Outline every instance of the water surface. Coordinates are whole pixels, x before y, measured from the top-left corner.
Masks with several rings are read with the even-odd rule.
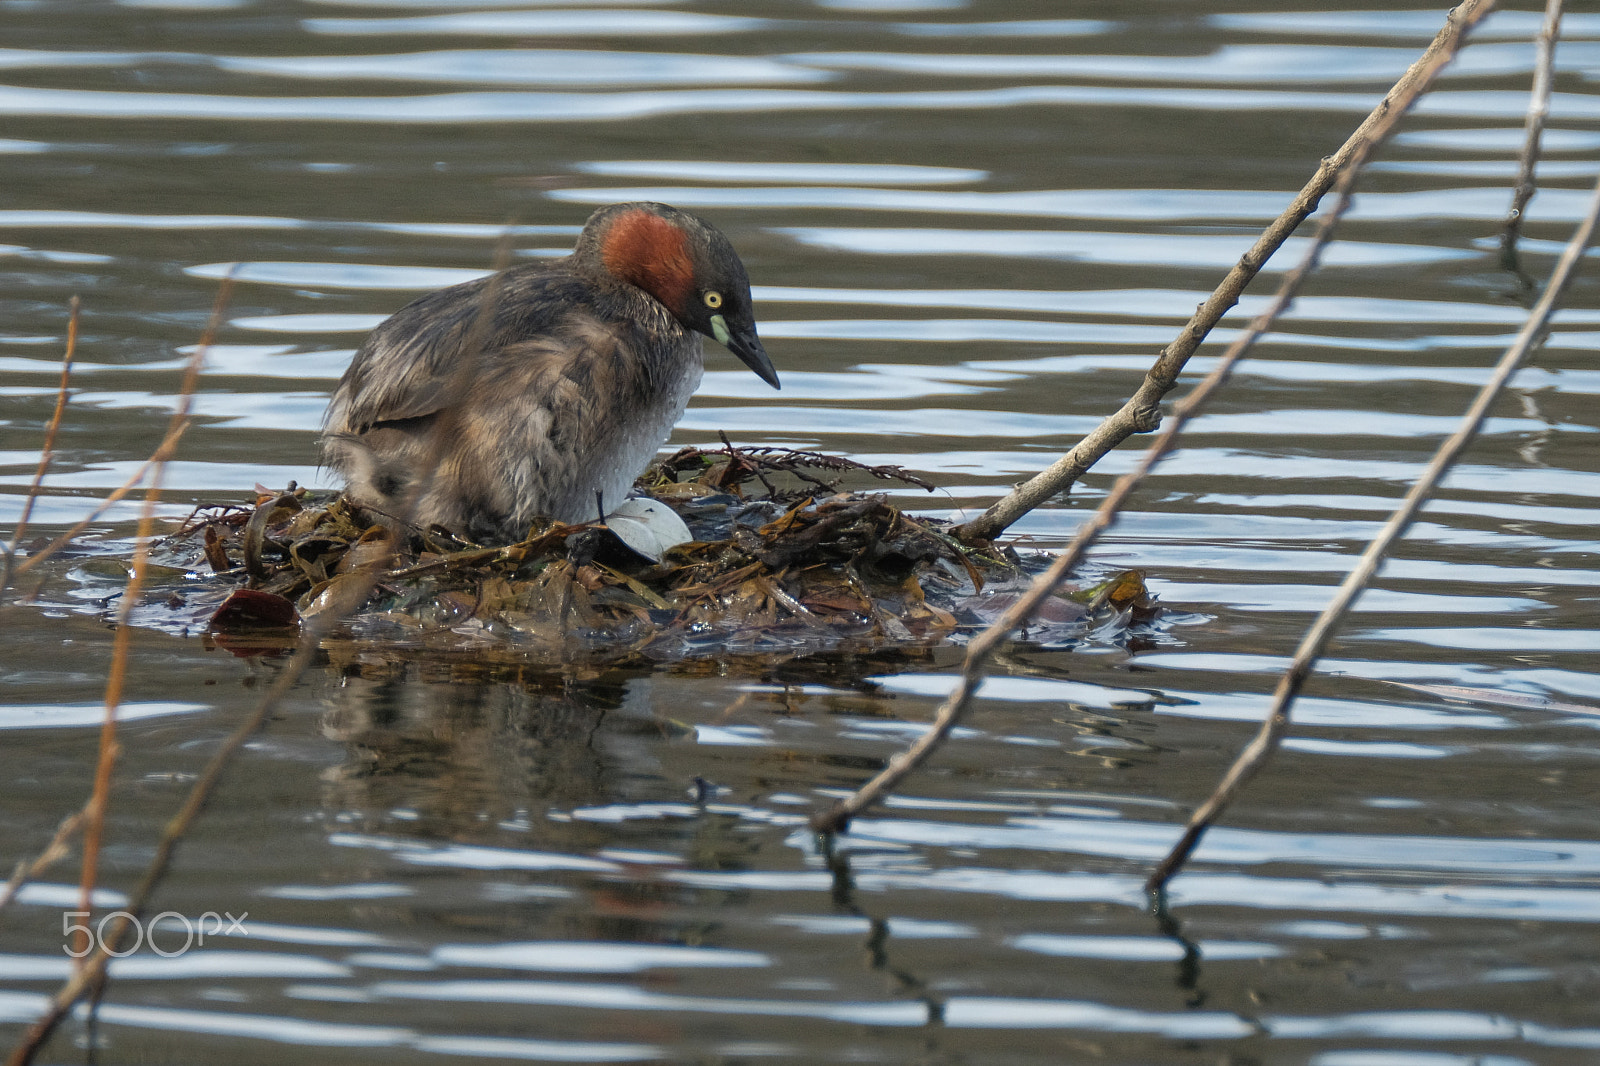
[[[1173,885],[1169,921],[1150,916],[1139,885],[1258,722],[1303,628],[1424,464],[1521,323],[1526,291],[1497,260],[1540,16],[1532,4],[1495,15],[1374,167],[1325,267],[1093,555],[1099,565],[1143,567],[1168,611],[1160,626],[1006,653],[970,719],[928,769],[825,853],[803,823],[918,735],[952,680],[957,646],[797,652],[731,648],[651,669],[338,655],[316,668],[232,770],[156,900],[165,950],[203,913],[247,915],[240,932],[166,958],[147,947],[119,963],[95,1032],[100,1061],[1308,1063],[1324,1066],[1586,1063],[1599,1045],[1600,831],[1591,789],[1600,712],[1597,522],[1600,283],[1580,277],[1547,343],[1351,619],[1300,706],[1292,740]],[[159,439],[223,275],[239,278],[161,511],[173,517],[291,481],[328,487],[313,446],[324,403],[364,331],[417,293],[485,273],[503,239],[524,259],[563,255],[593,206],[634,197],[674,202],[716,221],[742,253],[784,391],[774,394],[722,351],[669,446],[717,440],[816,448],[912,469],[941,487],[893,501],[938,516],[980,508],[1063,451],[1132,391],[1150,358],[1434,34],[1438,7],[1131,5],[984,0],[731,0],[725,3],[372,0],[42,4],[0,2],[0,515],[15,522],[51,407],[70,297],[84,300],[75,392],[30,538],[59,532],[134,472]],[[88,790],[118,567],[94,553],[129,536],[137,505],[119,504],[28,605],[7,603],[0,675],[0,856],[35,854]],[[135,635],[99,906],[118,904],[198,769],[280,665],[165,631]],[[1600,18],[1574,10],[1565,19],[1542,183],[1527,220],[1523,266],[1543,278],[1580,213],[1600,146]],[[77,900],[71,861],[44,875],[0,921],[0,1031],[9,1043],[69,972],[60,923]],[[1012,532],[1038,549],[1058,546],[1135,456],[1136,440]],[[1190,366],[1198,374],[1266,297],[1251,292]],[[86,1060],[87,1027],[73,1021],[40,1061]],[[1304,246],[1292,241],[1259,282],[1273,285]]]

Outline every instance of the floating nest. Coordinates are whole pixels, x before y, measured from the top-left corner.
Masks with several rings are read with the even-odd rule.
[[[670,507],[695,539],[642,555],[604,524],[536,526],[524,540],[500,547],[471,544],[441,528],[410,529],[339,496],[259,489],[250,505],[204,508],[154,548],[153,562],[190,578],[188,595],[174,596],[141,619],[164,628],[204,629],[209,639],[239,652],[287,646],[307,620],[322,618],[332,639],[444,652],[503,650],[542,657],[665,660],[724,650],[750,652],[832,647],[851,640],[880,646],[960,641],[998,616],[1051,558],[989,545],[963,546],[941,522],[904,513],[881,494],[838,492],[838,481],[851,473],[931,489],[899,467],[871,467],[838,457],[780,448],[737,449],[686,448],[652,466],[635,486],[640,496]],[[1052,599],[1029,630],[1031,640],[1060,646],[1150,620],[1155,611],[1139,571],[1123,571]]]

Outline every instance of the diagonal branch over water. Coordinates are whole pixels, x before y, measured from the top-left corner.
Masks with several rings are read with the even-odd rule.
[[[1600,219],[1600,184],[1598,180],[1587,213],[1562,254],[1539,302],[1473,402],[1455,433],[1438,448],[1433,460],[1373,541],[1304,637],[1291,664],[1278,685],[1265,723],[1207,800],[1192,816],[1181,838],[1146,883],[1150,892],[1159,893],[1187,860],[1207,828],[1222,814],[1233,798],[1273,754],[1289,724],[1292,703],[1341,620],[1376,573],[1392,546],[1403,536],[1426,501],[1465,448],[1475,438],[1496,399],[1532,350],[1544,341],[1552,315],[1573,278]]]
[[[1410,68],[1401,83],[1411,86],[1401,107],[1381,105],[1346,143],[1350,149],[1337,176],[1338,202],[1326,217],[1303,261],[1287,275],[1270,305],[1224,353],[1214,368],[1173,410],[1165,428],[1132,471],[1118,480],[1095,513],[1083,525],[1047,571],[992,624],[970,641],[956,686],[937,711],[932,727],[859,790],[811,819],[814,830],[833,833],[847,828],[850,820],[892,790],[940,745],[973,700],[990,657],[1051,595],[1096,539],[1113,525],[1131,495],[1151,469],[1172,449],[1181,430],[1229,375],[1231,369],[1282,312],[1311,272],[1347,206],[1354,180],[1374,149],[1391,133],[1412,103],[1424,92],[1459,50],[1468,31],[1494,8],[1493,0],[1464,4],[1452,12],[1432,47]]]
[[[150,460],[152,473],[137,529],[131,576],[122,594],[117,614],[104,700],[105,712],[100,732],[97,763],[90,800],[84,811],[79,910],[89,911],[98,875],[98,860],[113,771],[120,749],[116,740],[117,714],[121,704],[133,627],[130,620],[148,577],[150,548],[167,462],[175,452],[177,443],[190,419],[194,396],[206,355],[213,342],[232,293],[231,274],[220,285],[207,326],[187,365],[166,436]],[[74,946],[74,958],[81,958],[89,948],[87,930],[81,930]]]
[[[954,530],[963,543],[993,540],[1024,515],[1070,487],[1101,458],[1135,433],[1147,432],[1159,425],[1159,402],[1172,388],[1192,355],[1274,253],[1317,206],[1364,145],[1374,140],[1374,132],[1392,115],[1405,112],[1430,87],[1437,72],[1459,49],[1465,35],[1495,7],[1495,0],[1467,0],[1449,12],[1445,24],[1423,55],[1412,65],[1339,149],[1322,160],[1317,170],[1282,214],[1271,223],[1157,358],[1133,396],[1050,467],[1020,485],[978,517]]]
[[[15,574],[25,573],[54,554],[74,539],[109,509],[155,472],[154,486],[159,484],[159,471],[174,453],[181,439],[191,424],[188,414],[192,408],[192,393],[204,354],[209,347],[218,325],[221,312],[231,294],[233,276],[231,272],[222,280],[212,317],[199,344],[186,366],[185,375],[180,390],[180,405],[169,422],[167,431],[155,450],[138,469],[86,516],[39,551],[32,553],[20,564],[15,567]],[[75,334],[69,331],[69,349],[71,339]],[[63,391],[65,387],[65,369],[63,375]]]

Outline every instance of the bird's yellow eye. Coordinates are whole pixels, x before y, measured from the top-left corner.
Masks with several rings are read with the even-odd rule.
[[[721,293],[714,291],[709,291],[704,294],[703,301],[708,308],[715,310],[720,308],[724,301]]]

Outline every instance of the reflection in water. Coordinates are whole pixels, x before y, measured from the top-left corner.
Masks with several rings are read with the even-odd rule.
[[[615,679],[568,683],[558,675],[519,676],[514,668],[497,671],[470,663],[379,662],[350,664],[329,694],[323,733],[346,745],[346,762],[328,775],[330,809],[379,815],[398,808],[413,811],[418,832],[427,837],[471,840],[475,827],[528,816],[534,805],[568,807],[608,802],[608,777],[622,770],[607,765],[607,742],[636,731],[661,736],[661,728],[638,698],[628,699],[628,683]]]
[[[936,1027],[943,1023],[944,1007],[941,997],[930,989],[924,979],[895,965],[890,958],[889,943],[891,935],[890,923],[882,917],[872,917],[858,904],[848,854],[830,847],[825,853],[833,881],[831,892],[833,906],[836,911],[857,916],[867,921],[867,929],[863,944],[868,965],[872,970],[882,972],[889,980],[890,994],[921,1001],[927,1008],[926,1026]]]

